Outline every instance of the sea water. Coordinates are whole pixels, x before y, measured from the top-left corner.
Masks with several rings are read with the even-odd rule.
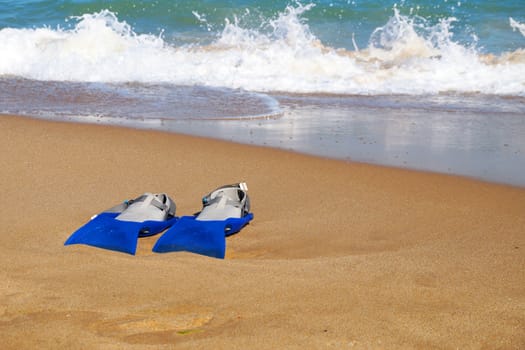
[[[292,1],[105,1],[87,0],[65,1],[6,1],[0,2],[0,113],[13,113],[54,119],[115,124],[191,133],[345,159],[458,174],[525,186],[525,8],[523,0],[483,1],[377,1],[365,0],[296,2]]]

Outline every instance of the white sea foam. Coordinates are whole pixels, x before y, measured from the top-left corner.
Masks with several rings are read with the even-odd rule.
[[[512,18],[509,18],[510,25],[513,29],[514,30],[518,30],[525,38],[525,24],[517,21]]]
[[[525,95],[525,51],[521,50],[503,54],[497,57],[480,55],[474,44],[465,46],[455,42],[451,32],[455,19],[445,19],[436,25],[430,25],[420,18],[403,16],[395,9],[390,21],[372,33],[368,47],[357,51],[332,48],[324,45],[311,32],[302,14],[314,5],[296,5],[288,7],[276,17],[269,19],[259,28],[242,27],[236,19],[226,21],[224,28],[213,43],[206,45],[172,46],[160,36],[136,34],[130,26],[108,10],[75,18],[78,24],[72,29],[17,29],[7,28],[0,30],[0,75],[16,76],[41,80],[166,83],[225,87],[261,91],[280,91],[310,93],[377,94],[399,93],[414,94],[452,92]],[[509,30],[518,29],[523,33],[523,24],[510,19]],[[197,14],[201,20],[205,22],[205,14]]]

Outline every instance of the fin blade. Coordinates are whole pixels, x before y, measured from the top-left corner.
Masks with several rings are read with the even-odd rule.
[[[175,217],[165,221],[151,221],[137,222],[116,220],[118,213],[103,212],[92,219],[73,233],[66,241],[63,245],[83,244],[110,250],[118,251],[134,255],[136,251],[138,238],[158,234],[175,223],[178,218]]]
[[[186,251],[202,255],[223,259],[225,255],[226,245],[226,241],[225,237],[238,232],[253,218],[253,214],[249,214],[242,218],[232,218],[225,220],[198,220],[194,217],[183,217],[178,220],[176,224],[161,236],[153,248],[154,252],[161,253],[181,251]]]
[[[117,221],[115,218],[117,214],[113,213],[101,213],[73,233],[66,241],[63,245],[83,244],[110,250],[118,251],[130,254],[135,254],[137,244],[138,234],[140,230],[141,223]]]
[[[223,259],[225,255],[225,248],[226,244],[224,230],[226,224],[222,221],[198,221],[191,217],[181,217],[176,224],[160,237],[153,248],[154,252],[160,253],[180,251],[186,251],[211,257]]]

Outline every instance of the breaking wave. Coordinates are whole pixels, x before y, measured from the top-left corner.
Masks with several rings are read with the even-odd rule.
[[[304,15],[313,8],[314,4],[287,6],[274,17],[264,18],[256,25],[247,25],[243,18],[236,17],[225,19],[225,23],[212,42],[203,45],[200,41],[179,45],[169,42],[162,34],[137,34],[131,26],[108,9],[67,19],[75,24],[70,28],[5,28],[0,30],[0,75],[47,81],[94,82],[124,83],[129,82],[195,85],[268,92],[360,94],[364,95],[387,94],[474,93],[525,96],[525,49],[520,49],[495,55],[480,53],[474,33],[470,44],[456,42],[452,29],[458,20],[452,17],[442,19],[437,23],[430,23],[422,17],[401,14],[395,7],[389,20],[371,33],[367,46],[361,48],[354,44],[354,49],[340,49],[326,45],[313,34]],[[525,25],[509,17],[509,31],[519,31],[525,37]],[[194,12],[195,16],[206,26],[206,14]]]

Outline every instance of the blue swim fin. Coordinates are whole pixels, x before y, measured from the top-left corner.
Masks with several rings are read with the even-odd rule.
[[[253,214],[249,212],[250,208],[250,202],[247,193],[247,187],[245,183],[239,183],[220,187],[203,198],[203,210],[196,216],[183,216],[166,232],[160,237],[153,248],[154,252],[162,253],[176,251],[186,251],[222,259],[225,255],[226,242],[225,237],[238,232],[253,219]]]
[[[177,219],[174,215],[175,209],[175,204],[170,198],[163,194],[159,195],[154,195],[148,193],[134,200],[128,201],[109,210],[101,213],[94,217],[87,223],[74,232],[66,241],[63,245],[80,244],[84,244],[101,248],[132,254],[136,252],[138,238],[153,235],[162,232],[175,223]]]
[[[164,221],[153,221],[135,222],[115,220],[119,213],[110,213],[102,212],[72,234],[67,240],[64,245],[79,244],[84,244],[106,249],[128,253],[134,255],[136,251],[137,243],[139,237],[154,235],[163,231],[174,223],[176,219],[174,218]]]
[[[253,214],[250,213],[242,218],[229,218],[225,220],[202,221],[192,216],[183,216],[166,232],[160,237],[153,248],[154,252],[160,253],[180,251],[186,251],[217,258],[223,259],[225,255],[226,243],[225,237],[240,231],[246,224],[253,219]]]

